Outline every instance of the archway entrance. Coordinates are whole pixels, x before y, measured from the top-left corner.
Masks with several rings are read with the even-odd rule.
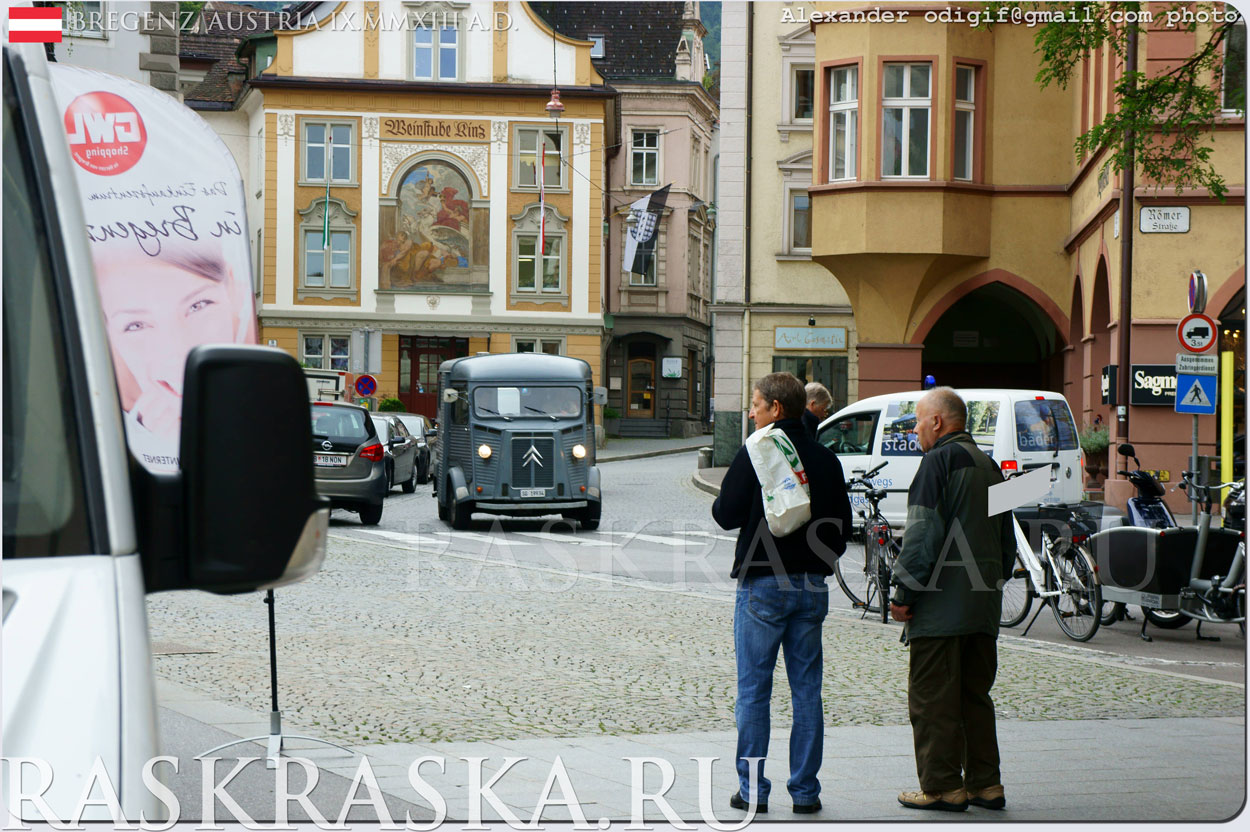
[[[1005,284],[994,282],[976,289],[958,300],[938,319],[925,337],[921,373],[933,375],[939,384],[960,387],[1038,388],[1063,391],[1063,338],[1052,319],[1030,298]]]

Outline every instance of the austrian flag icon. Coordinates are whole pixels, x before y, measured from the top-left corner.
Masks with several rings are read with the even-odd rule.
[[[8,40],[12,43],[58,43],[62,41],[62,21],[63,9],[54,7],[11,7],[8,11]]]

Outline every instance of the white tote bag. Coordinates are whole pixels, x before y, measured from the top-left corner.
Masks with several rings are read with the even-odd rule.
[[[775,538],[791,534],[811,519],[810,497],[807,477],[802,463],[793,444],[784,431],[769,425],[752,433],[746,441],[748,454],[761,485],[764,510],[769,529]]]

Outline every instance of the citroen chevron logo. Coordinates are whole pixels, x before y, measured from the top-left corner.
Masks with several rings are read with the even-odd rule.
[[[536,465],[543,468],[542,455],[532,443],[523,457],[523,465]]]

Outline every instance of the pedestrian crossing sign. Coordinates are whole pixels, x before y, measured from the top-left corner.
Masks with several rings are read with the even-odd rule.
[[[1198,415],[1212,415],[1216,414],[1217,388],[1217,376],[1206,375],[1177,374],[1175,412],[1180,413]]]

